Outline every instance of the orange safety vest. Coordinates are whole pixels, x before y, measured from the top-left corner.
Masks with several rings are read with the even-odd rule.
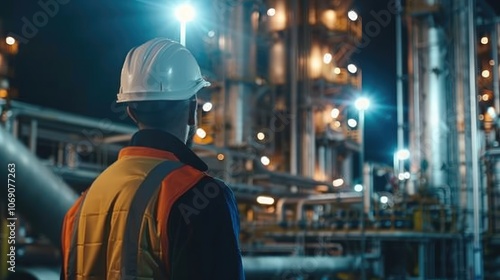
[[[207,174],[188,165],[178,164],[178,168],[169,173],[163,180],[160,187],[155,188],[149,196],[139,187],[149,173],[158,165],[166,160],[179,163],[178,159],[170,152],[144,147],[126,147],[120,151],[118,160],[109,167],[96,179],[92,185],[75,203],[66,214],[63,224],[62,233],[63,274],[65,280],[108,279],[168,279],[169,270],[168,237],[167,225],[171,208],[177,200],[199,182]],[[143,205],[143,216],[135,217],[130,213],[136,213],[138,205]]]

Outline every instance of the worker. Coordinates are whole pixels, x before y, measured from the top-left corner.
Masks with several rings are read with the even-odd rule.
[[[233,193],[223,182],[207,175],[207,165],[188,147],[196,129],[196,93],[202,88],[211,85],[201,77],[200,68],[192,54],[179,43],[158,37],[132,49],[127,55],[122,69],[120,90],[117,96],[117,102],[126,104],[129,117],[136,123],[139,129],[132,137],[130,145],[120,150],[117,161],[100,174],[87,191],[83,193],[66,215],[62,231],[62,252],[63,262],[61,278],[65,280],[104,279],[152,279],[189,280],[200,279],[237,280],[244,279],[239,242],[239,219],[238,210]]]

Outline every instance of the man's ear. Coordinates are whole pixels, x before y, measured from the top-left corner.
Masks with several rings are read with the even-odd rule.
[[[134,123],[138,124],[138,122],[134,112],[132,112],[134,111],[130,109],[130,106],[127,106],[127,111],[128,115],[134,122]]]
[[[188,125],[191,126],[197,125],[196,124],[196,118],[197,100],[195,99],[190,101],[189,108]]]

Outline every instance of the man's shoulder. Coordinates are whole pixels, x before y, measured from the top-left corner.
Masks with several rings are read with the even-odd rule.
[[[214,178],[210,176],[205,176],[195,184],[192,188],[177,199],[172,209],[171,218],[171,222],[173,217],[174,221],[185,221],[187,225],[192,222],[205,224],[210,222],[213,215],[217,215],[220,219],[223,213],[234,211],[235,199],[234,195],[230,188],[222,180]]]
[[[234,196],[232,189],[222,180],[208,175],[205,176],[193,186],[193,190],[194,189],[203,193],[209,198],[214,198],[219,197],[221,198],[232,199]],[[224,196],[220,196],[221,193]]]

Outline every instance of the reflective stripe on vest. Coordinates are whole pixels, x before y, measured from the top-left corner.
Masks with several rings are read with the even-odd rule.
[[[166,176],[174,170],[183,166],[182,162],[170,161],[163,161],[152,169],[137,190],[132,200],[127,217],[126,228],[124,235],[122,251],[122,279],[127,280],[135,280],[137,277],[137,271],[139,244],[139,239],[142,221],[145,210],[152,196]]]

